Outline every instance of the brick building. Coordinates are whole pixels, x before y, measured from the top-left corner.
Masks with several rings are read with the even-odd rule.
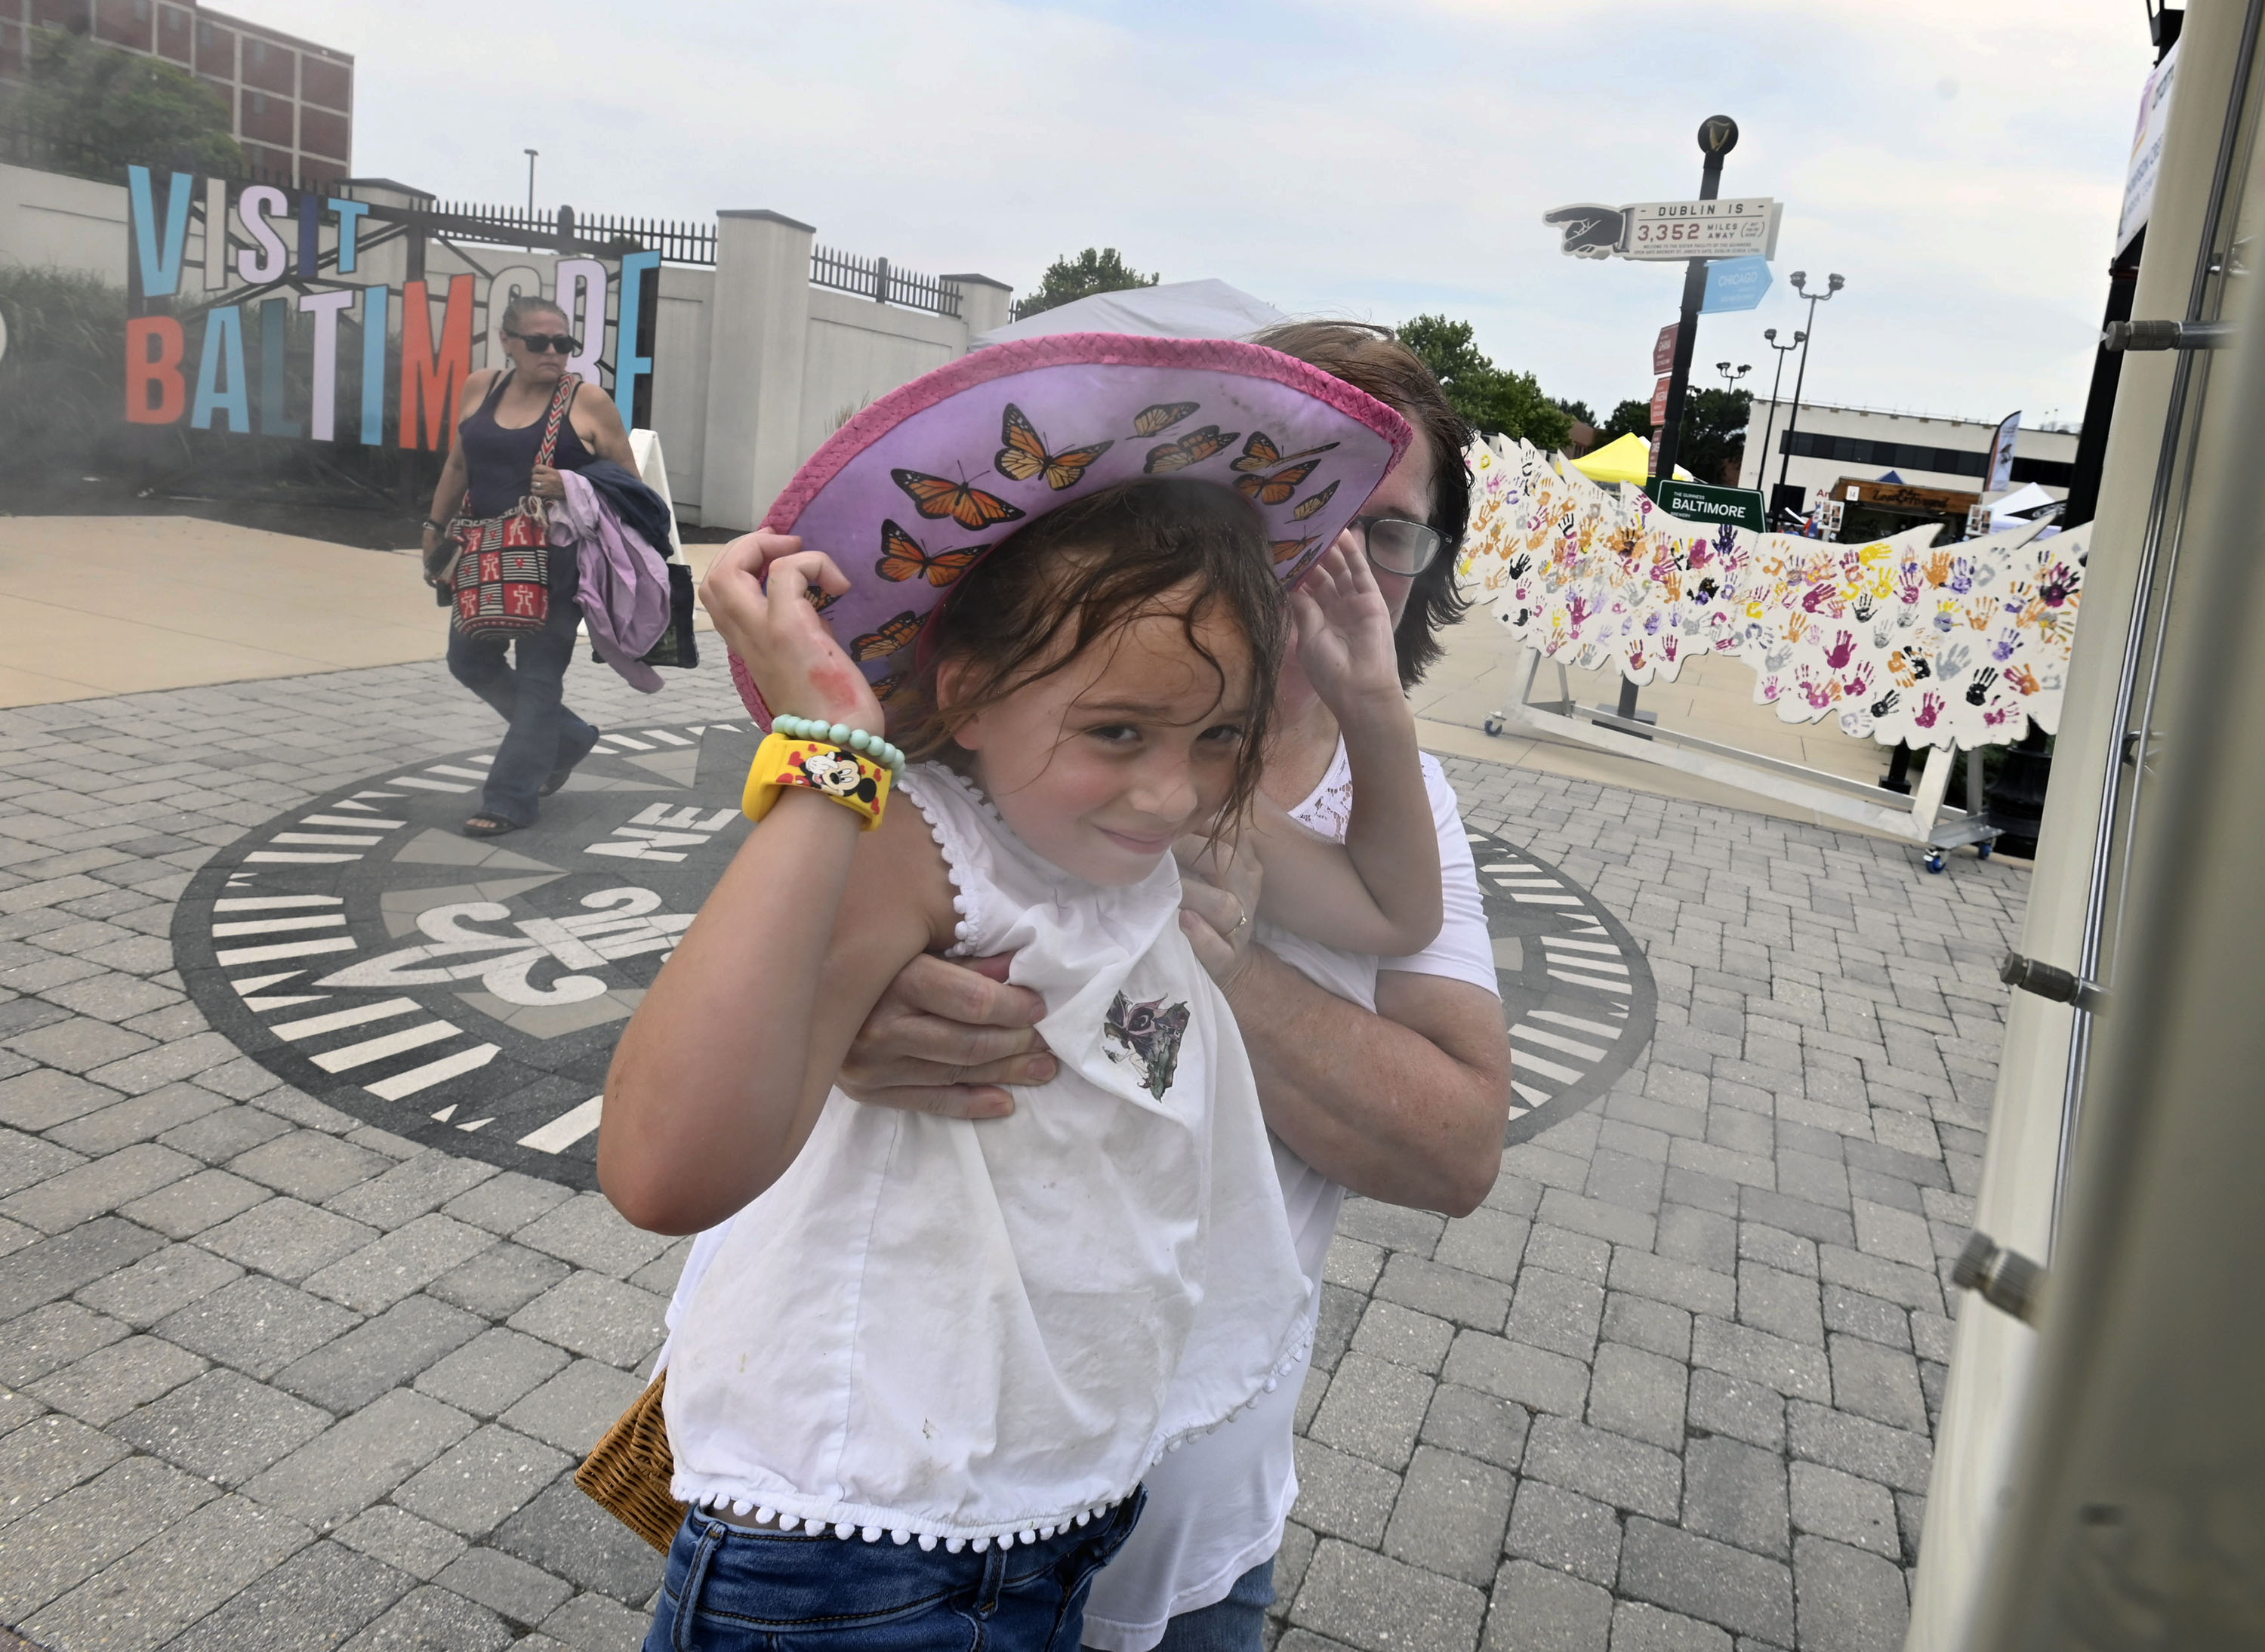
[[[251,166],[306,184],[347,176],[352,169],[353,55],[214,11],[191,0],[0,0],[0,90],[21,79],[32,28],[47,28],[85,35],[125,50],[157,57],[198,74],[223,99],[231,113],[231,127]]]

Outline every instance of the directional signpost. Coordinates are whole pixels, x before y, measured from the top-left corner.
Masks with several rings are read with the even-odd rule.
[[[1783,207],[1769,197],[1720,200],[1719,186],[1724,158],[1738,142],[1738,127],[1729,116],[1716,115],[1702,122],[1696,136],[1703,158],[1700,195],[1695,200],[1642,202],[1617,207],[1579,203],[1545,213],[1543,222],[1560,230],[1563,252],[1593,259],[1616,256],[1641,261],[1686,261],[1686,279],[1679,322],[1663,332],[1655,353],[1655,370],[1666,375],[1654,392],[1653,477],[1672,479],[1699,316],[1704,309],[1752,308],[1767,285],[1766,262],[1774,253]],[[1759,282],[1748,273],[1731,279],[1721,303],[1709,304],[1709,269],[1718,259],[1762,266]],[[1635,717],[1635,688],[1622,681],[1620,712],[1624,718]],[[1742,285],[1752,293],[1749,302],[1731,290]],[[1737,493],[1716,487],[1704,491]]]
[[[1759,491],[1660,477],[1649,484],[1645,490],[1660,509],[1682,520],[1703,522],[1728,522],[1759,532],[1766,531],[1766,514]]]
[[[1728,258],[1752,255],[1773,258],[1782,210],[1781,204],[1768,198],[1722,200],[1703,198],[1694,200],[1635,204],[1622,208],[1625,225],[1620,256],[1639,260],[1681,260],[1695,257]]]

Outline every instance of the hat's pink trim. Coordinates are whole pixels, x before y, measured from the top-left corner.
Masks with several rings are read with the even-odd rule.
[[[1272,349],[1240,341],[1092,333],[1048,335],[989,346],[953,361],[885,395],[838,429],[801,468],[761,524],[766,531],[790,532],[803,509],[858,454],[920,411],[993,380],[1047,367],[1067,365],[1124,365],[1219,372],[1272,381],[1313,397],[1367,426],[1390,444],[1394,466],[1404,456],[1412,439],[1412,427],[1395,410],[1324,371]]]

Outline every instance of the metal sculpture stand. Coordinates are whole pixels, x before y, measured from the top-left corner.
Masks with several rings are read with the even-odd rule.
[[[1983,797],[1983,765],[1973,752],[1967,765],[1966,808],[1962,811],[1944,804],[1954,760],[1950,749],[1930,748],[1919,781],[1909,796],[1652,724],[1624,718],[1611,708],[1576,704],[1564,666],[1555,662],[1560,697],[1537,703],[1530,697],[1543,657],[1526,646],[1526,666],[1517,692],[1502,711],[1484,720],[1484,733],[1499,737],[1505,726],[1677,769],[1922,846],[1928,851],[1924,865],[1931,874],[1945,870],[1945,850],[1970,844],[1986,860],[1999,831],[1987,824]]]

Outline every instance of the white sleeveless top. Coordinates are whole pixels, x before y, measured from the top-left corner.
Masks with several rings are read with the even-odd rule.
[[[1061,1065],[1057,1079],[1023,1093],[1011,1117],[974,1123],[856,1103],[834,1090],[800,1155],[779,1181],[726,1225],[674,1332],[665,1396],[678,1499],[876,1535],[980,1540],[1060,1526],[1125,1497],[1163,1452],[1217,1425],[1274,1387],[1310,1345],[1309,1291],[1297,1257],[1247,1055],[1230,1012],[1177,926],[1179,874],[1169,856],[1140,884],[1106,889],[1072,878],[1023,845],[963,779],[930,763],[909,769],[901,790],[928,818],[956,884],[960,954],[1016,953],[1009,979],[1040,993],[1049,1008],[1038,1029]]]

